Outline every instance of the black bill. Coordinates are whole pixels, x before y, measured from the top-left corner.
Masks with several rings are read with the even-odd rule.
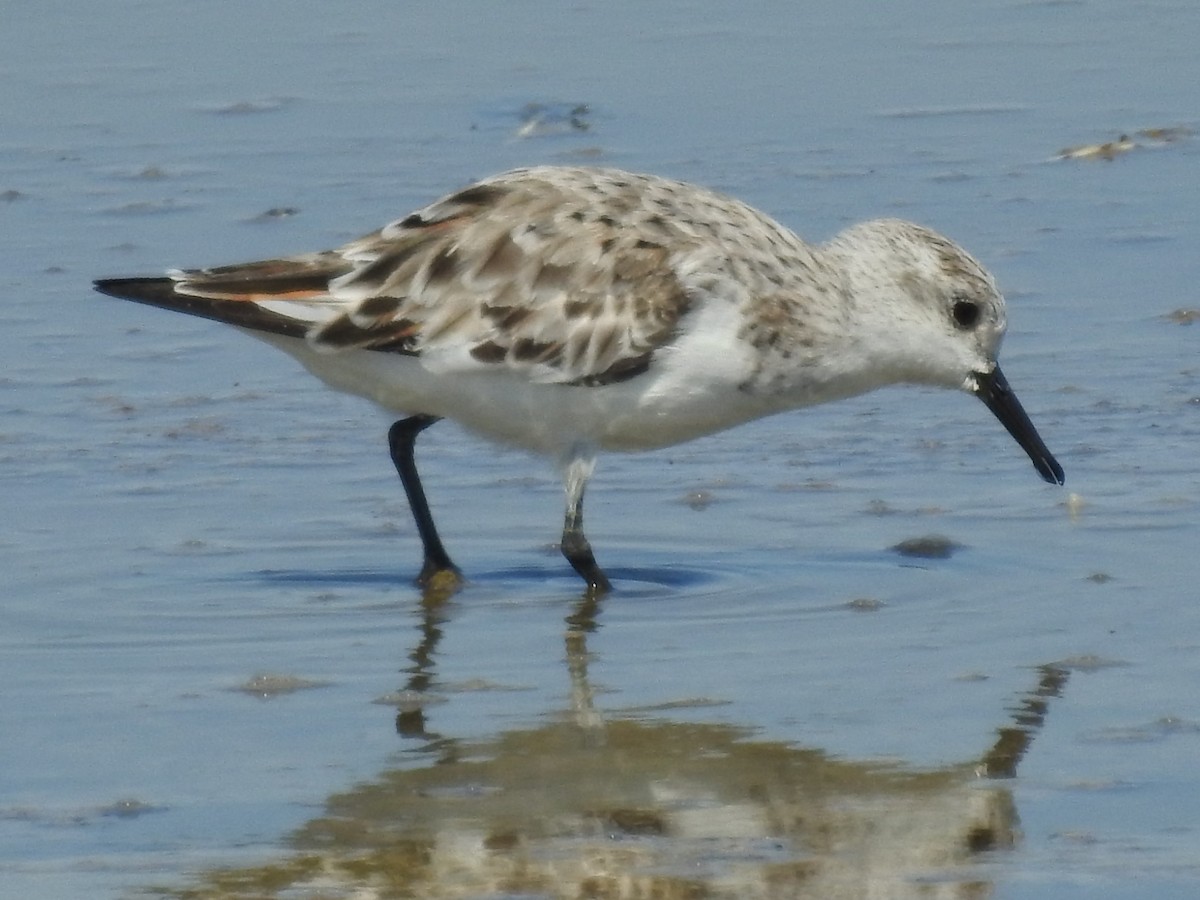
[[[1029,456],[1041,477],[1049,483],[1064,484],[1064,471],[1046,447],[997,365],[990,373],[976,373],[976,393]]]

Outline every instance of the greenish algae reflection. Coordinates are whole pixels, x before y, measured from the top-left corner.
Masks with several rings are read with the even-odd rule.
[[[1021,697],[993,743],[979,758],[929,772],[833,758],[818,750],[753,739],[749,728],[601,715],[594,707],[587,672],[586,636],[595,628],[596,601],[585,599],[567,621],[567,660],[572,689],[571,710],[559,721],[472,744],[424,732],[424,718],[402,713],[397,725],[403,734],[424,739],[438,759],[424,768],[393,770],[328,800],[325,811],[292,834],[286,855],[264,865],[206,871],[189,886],[150,892],[185,900],[228,898],[599,898],[606,900],[674,900],[678,898],[983,898],[993,893],[984,854],[1012,847],[1019,836],[1012,794],[1005,786],[1069,676],[1065,667],[1041,666],[1035,688]],[[444,621],[444,598],[426,598],[420,645],[411,655],[410,687],[420,691],[434,683],[433,658]]]

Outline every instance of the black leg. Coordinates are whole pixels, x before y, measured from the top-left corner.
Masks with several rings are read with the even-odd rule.
[[[562,553],[575,570],[588,583],[589,593],[602,594],[611,591],[611,583],[597,564],[592,550],[583,530],[582,506],[584,490],[593,465],[592,459],[577,459],[568,464],[566,475],[567,505],[561,544]]]
[[[388,439],[391,457],[402,482],[423,546],[424,562],[417,580],[418,584],[427,585],[440,576],[450,576],[456,581],[461,580],[461,574],[448,555],[437,532],[423,488],[415,465],[414,448],[416,437],[426,428],[440,420],[439,416],[417,415],[395,422],[389,429]]]

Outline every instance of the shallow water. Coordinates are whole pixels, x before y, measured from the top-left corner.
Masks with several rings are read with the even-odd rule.
[[[13,897],[346,896],[368,885],[381,896],[817,896],[1192,897],[1200,876],[1198,622],[1200,331],[1172,312],[1199,308],[1197,137],[1164,143],[1134,133],[1159,126],[1194,126],[1200,10],[1189,3],[1086,3],[755,5],[725,15],[703,4],[358,4],[351,10],[263,4],[45,3],[5,13],[0,85],[0,213],[8,245],[0,310],[1,609],[0,878]],[[581,160],[673,175],[738,194],[816,240],[866,216],[910,216],[952,234],[994,270],[1011,301],[1004,369],[1067,475],[1067,489],[1047,487],[981,404],[947,393],[900,389],[754,424],[665,452],[603,459],[588,498],[588,533],[619,591],[592,608],[556,551],[562,488],[540,461],[486,446],[446,423],[426,434],[417,452],[439,525],[471,584],[446,601],[410,587],[420,550],[383,444],[387,420],[359,401],[332,394],[275,351],[219,326],[94,296],[91,278],[321,248],[368,230],[470,179],[519,164]],[[1063,147],[1114,140],[1124,131],[1141,145],[1113,160],[1054,160]],[[911,558],[889,548],[934,534],[952,541],[949,558]]]

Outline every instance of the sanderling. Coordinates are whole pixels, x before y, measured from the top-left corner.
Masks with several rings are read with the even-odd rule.
[[[888,384],[911,383],[962,389],[979,397],[1007,428],[1047,482],[1063,483],[1063,470],[1045,446],[996,364],[996,354],[1006,327],[1005,303],[990,273],[955,243],[919,225],[887,218],[853,226],[817,247],[746,204],[689,184],[611,169],[539,167],[515,170],[475,183],[335,250],[216,268],[173,270],[165,277],[105,279],[95,283],[103,293],[234,324],[286,351],[327,384],[406,415],[389,429],[389,446],[424,546],[419,583],[459,575],[436,531],[414,462],[414,439],[427,427],[445,416],[488,438],[545,455],[559,463],[567,492],[561,552],[595,593],[611,587],[583,532],[582,501],[598,450],[633,451],[672,445],[771,414],[856,395]]]

